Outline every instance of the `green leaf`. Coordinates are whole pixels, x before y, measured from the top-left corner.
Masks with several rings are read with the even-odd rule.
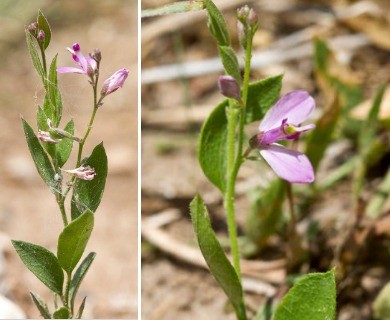
[[[239,65],[238,60],[236,54],[232,48],[231,46],[218,46],[220,56],[226,73],[227,74],[233,77],[237,82],[239,85],[241,82],[241,74]]]
[[[226,108],[228,105],[228,100],[224,100],[214,109],[204,123],[201,130],[198,148],[198,160],[203,171],[206,176],[223,194],[226,190],[227,150],[226,140],[227,136],[227,125]]]
[[[39,9],[38,14],[37,20],[39,27],[39,29],[43,30],[45,34],[44,48],[46,49],[49,46],[51,38],[51,29],[49,24],[46,18],[40,10]]]
[[[66,307],[62,307],[58,309],[53,313],[53,318],[56,319],[69,319],[69,312],[67,308]]]
[[[380,108],[382,102],[383,96],[385,90],[385,86],[381,85],[379,89],[378,89],[371,108],[369,113],[368,118],[364,123],[360,131],[359,140],[359,150],[364,158],[376,138],[376,133],[378,129],[379,120],[378,119]]]
[[[28,47],[28,50],[34,66],[40,76],[41,76],[42,80],[44,79],[44,70],[41,62],[39,58],[38,52],[36,46],[34,42],[35,41],[33,37],[27,29],[25,29],[26,38]]]
[[[328,59],[331,52],[330,51],[326,43],[326,42],[321,39],[318,38],[314,40],[314,62],[316,70],[319,70],[323,72],[327,73],[328,69]]]
[[[341,105],[337,97],[328,109],[329,110],[325,110],[322,116],[318,119],[316,123],[316,127],[307,137],[306,154],[310,160],[315,171],[316,171],[324,155],[327,148],[332,140],[333,133],[335,129],[340,113],[341,109]]]
[[[103,144],[101,143],[95,147],[91,155],[83,164],[85,166],[89,166],[95,169],[96,175],[92,181],[88,181],[77,179],[75,185],[71,203],[71,212],[72,220],[76,218],[87,209],[93,212],[95,212],[99,205],[103,194],[107,175],[107,158]]]
[[[90,237],[93,228],[94,222],[94,213],[88,210],[77,218],[64,228],[58,239],[58,244],[57,255],[59,263],[64,270],[69,274],[71,273],[79,261],[84,252],[86,246]]]
[[[292,288],[283,299],[281,303],[278,307],[275,314],[274,320],[331,320],[335,319],[336,313],[336,287],[334,270],[324,273],[314,273],[303,276]]]
[[[26,140],[32,157],[34,161],[36,167],[39,174],[45,183],[46,183],[53,194],[56,194],[57,190],[57,184],[54,178],[55,173],[52,165],[47,155],[30,125],[23,119],[22,119]]]
[[[45,302],[40,298],[38,294],[31,292],[30,293],[30,294],[34,303],[38,309],[41,315],[44,319],[50,319],[52,318],[49,310]]]
[[[228,32],[226,23],[221,13],[215,5],[211,0],[203,0],[203,2],[208,14],[208,27],[212,35],[217,39],[218,45],[223,46],[230,46],[230,38]]]
[[[57,294],[62,295],[62,290],[64,277],[63,272],[59,263],[55,255],[51,252],[41,246],[26,242],[21,241],[11,240],[14,247],[22,261],[31,272],[50,289]]]
[[[261,192],[257,188],[253,193],[255,196],[248,214],[245,226],[245,233],[256,245],[258,250],[261,250],[269,237],[276,232],[278,226],[282,215],[282,207],[285,197],[286,183],[280,179],[275,179],[269,186],[269,187]]]
[[[269,109],[269,108],[275,104],[279,96],[281,90],[282,84],[283,74],[275,76],[266,78],[256,82],[250,84],[248,90],[248,95],[246,113],[246,124],[261,120]]]
[[[74,304],[77,293],[77,292],[79,288],[93,261],[95,259],[96,253],[92,252],[88,254],[88,255],[83,261],[78,268],[75,273],[71,282],[69,295],[70,295],[72,310],[74,305]]]
[[[141,15],[142,18],[156,16],[173,14],[186,12],[203,10],[204,8],[203,1],[183,1],[179,2],[175,2],[155,9],[142,10]]]
[[[52,120],[54,127],[58,127],[62,116],[62,100],[61,93],[58,87],[57,76],[57,54],[53,59],[50,66],[48,79],[47,86],[47,93],[49,101],[49,104],[46,104],[46,108],[51,108],[50,112],[45,110],[47,115],[51,115],[53,118],[48,117]]]
[[[73,144],[73,139],[63,138],[60,142],[55,145],[57,153],[57,163],[58,167],[62,167],[67,161],[68,160],[72,150]],[[64,130],[72,135],[74,135],[74,124],[73,120],[70,120],[65,127]]]
[[[76,319],[81,319],[81,317],[82,317],[85,306],[86,301],[86,297],[83,298],[85,299],[83,299],[78,311],[76,317]]]
[[[224,291],[236,310],[237,315],[242,315],[244,311],[243,306],[243,290],[239,279],[235,270],[226,256],[211,227],[209,216],[202,199],[197,194],[190,204],[190,209],[193,225],[200,249],[212,274]]]

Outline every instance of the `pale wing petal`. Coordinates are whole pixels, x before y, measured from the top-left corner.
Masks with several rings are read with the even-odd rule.
[[[289,93],[280,98],[276,104],[269,110],[260,124],[259,131],[265,131],[273,129],[279,127],[284,119],[287,119],[287,123],[295,125],[298,125],[307,119],[310,114],[313,110],[315,106],[315,102],[313,98],[305,91],[301,90],[297,90]]]
[[[275,172],[279,177],[292,183],[309,183],[313,182],[315,178],[313,168],[308,158],[303,154],[297,151],[288,149],[281,146],[277,144],[273,144],[264,147],[259,150],[262,156]]]
[[[59,67],[58,69],[57,67],[57,72],[60,73],[72,73],[85,74],[85,71],[81,69],[72,67]]]

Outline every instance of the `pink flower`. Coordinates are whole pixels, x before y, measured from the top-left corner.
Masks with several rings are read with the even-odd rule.
[[[38,137],[40,141],[44,142],[53,143],[53,144],[57,143],[61,141],[61,139],[56,139],[52,137],[51,136],[49,132],[38,130]]]
[[[81,166],[80,167],[75,169],[70,170],[66,170],[60,169],[63,171],[75,176],[76,178],[84,180],[93,180],[96,174],[94,169],[89,166],[85,167]]]
[[[105,96],[115,91],[120,88],[122,88],[127,77],[129,72],[127,69],[123,68],[114,73],[112,76],[105,80],[102,87],[101,94],[103,96]]]
[[[282,145],[275,143],[281,140],[290,140],[295,139],[302,133],[316,128],[314,124],[298,127],[303,122],[308,118],[315,106],[315,101],[306,91],[298,90],[289,93],[283,96],[267,113],[260,124],[259,129],[260,132],[249,141],[253,148],[258,148],[261,155],[271,167],[279,177],[292,183],[309,183],[313,182],[315,178],[313,168],[308,158],[303,154],[297,151],[285,148]]]
[[[92,58],[88,56],[84,56],[81,52],[80,45],[77,43],[73,44],[72,49],[68,47],[67,50],[71,53],[73,58],[76,63],[80,68],[70,67],[63,67],[57,68],[57,72],[60,73],[72,73],[85,74],[91,76],[96,71],[97,67],[97,62]]]

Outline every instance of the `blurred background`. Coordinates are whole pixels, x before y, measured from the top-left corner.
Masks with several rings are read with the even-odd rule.
[[[57,237],[62,228],[61,218],[54,198],[38,176],[25,141],[20,119],[20,114],[36,129],[35,112],[43,97],[43,90],[28,53],[25,40],[24,28],[36,19],[38,9],[42,10],[52,27],[52,41],[48,50],[49,60],[58,52],[58,66],[75,66],[71,56],[65,49],[77,41],[85,55],[97,48],[102,51],[101,76],[102,81],[121,68],[128,68],[130,73],[124,88],[109,96],[97,114],[92,132],[86,145],[84,155],[88,155],[95,145],[103,141],[107,152],[109,169],[105,193],[96,214],[95,225],[87,250],[97,252],[97,256],[79,291],[79,297],[88,296],[84,318],[132,318],[137,316],[137,13],[137,2],[121,0],[69,1],[15,1],[3,0],[0,4],[0,53],[2,58],[0,62],[0,107],[1,139],[0,178],[1,182],[0,205],[0,293],[17,304],[28,318],[38,318],[39,314],[31,302],[29,290],[36,292],[47,301],[53,300],[48,290],[24,267],[11,246],[10,238],[36,243],[56,251]],[[92,108],[92,92],[85,76],[73,74],[58,75],[64,103],[63,121],[75,120],[75,135],[80,136],[85,132]],[[75,161],[70,159],[69,166]]]
[[[390,305],[390,301],[384,302],[377,297],[390,278],[389,232],[390,152],[389,147],[390,93],[388,87],[390,76],[390,2],[385,0],[356,1],[348,0],[314,1],[296,0],[270,1],[214,0],[223,13],[233,40],[233,48],[239,51],[236,29],[236,9],[245,4],[252,6],[258,14],[260,27],[255,37],[251,79],[255,80],[284,73],[282,94],[299,89],[307,90],[316,99],[317,107],[310,122],[316,122],[321,131],[301,139],[299,149],[309,155],[316,168],[316,188],[293,186],[299,218],[298,229],[305,242],[308,255],[292,269],[288,269],[286,228],[289,217],[288,207],[281,204],[284,194],[272,171],[262,162],[246,162],[241,168],[237,185],[236,217],[238,221],[244,273],[246,302],[251,316],[267,302],[278,301],[287,291],[295,275],[327,270],[338,264],[338,319],[372,319],[379,309]],[[209,209],[213,227],[222,245],[228,247],[225,219],[220,192],[205,179],[197,160],[197,139],[202,124],[211,111],[223,98],[217,89],[217,77],[224,73],[218,57],[216,44],[206,27],[206,12],[190,12],[166,16],[142,18],[142,283],[143,319],[151,320],[178,319],[235,319],[224,294],[205,267],[197,247],[187,206],[196,193],[200,193]],[[369,113],[381,84],[384,88],[379,115],[369,122]],[[172,1],[142,0],[142,10],[157,8]],[[258,122],[247,129],[248,138],[257,132]]]

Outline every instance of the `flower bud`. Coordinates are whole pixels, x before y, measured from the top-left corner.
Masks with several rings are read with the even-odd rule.
[[[97,48],[93,50],[95,51],[94,52],[90,54],[90,57],[96,61],[96,62],[100,62],[102,57],[101,56],[101,51]]]
[[[247,39],[247,31],[244,26],[240,20],[238,20],[237,23],[237,32],[239,43],[241,44],[242,48],[246,49]]]
[[[70,174],[74,176],[79,179],[86,180],[93,180],[96,175],[96,173],[94,169],[89,166],[85,167],[81,166],[80,167],[75,169],[69,170],[65,170],[61,169],[61,170]]]
[[[78,43],[74,43],[72,47],[74,51],[75,52],[79,52],[80,50],[80,45]]]
[[[103,86],[101,92],[101,94],[103,97],[115,91],[120,88],[122,88],[125,81],[127,77],[129,72],[127,69],[124,68],[117,71],[110,77],[104,81]]]
[[[246,5],[237,10],[237,16],[238,20],[242,22],[245,26],[247,21],[247,20],[250,10],[248,6]]]
[[[221,94],[229,98],[232,98],[238,100],[240,99],[241,93],[240,88],[236,80],[231,76],[226,75],[224,76],[220,76],[218,79],[218,84],[219,90]]]
[[[38,33],[37,38],[38,42],[43,43],[45,40],[45,32],[42,30],[41,29]]]
[[[250,27],[257,27],[258,23],[258,17],[256,13],[253,9],[254,8],[251,8],[248,15],[248,20],[247,20]]]
[[[27,28],[29,32],[32,36],[36,38],[38,33],[38,23],[36,22],[34,22],[30,24]]]

